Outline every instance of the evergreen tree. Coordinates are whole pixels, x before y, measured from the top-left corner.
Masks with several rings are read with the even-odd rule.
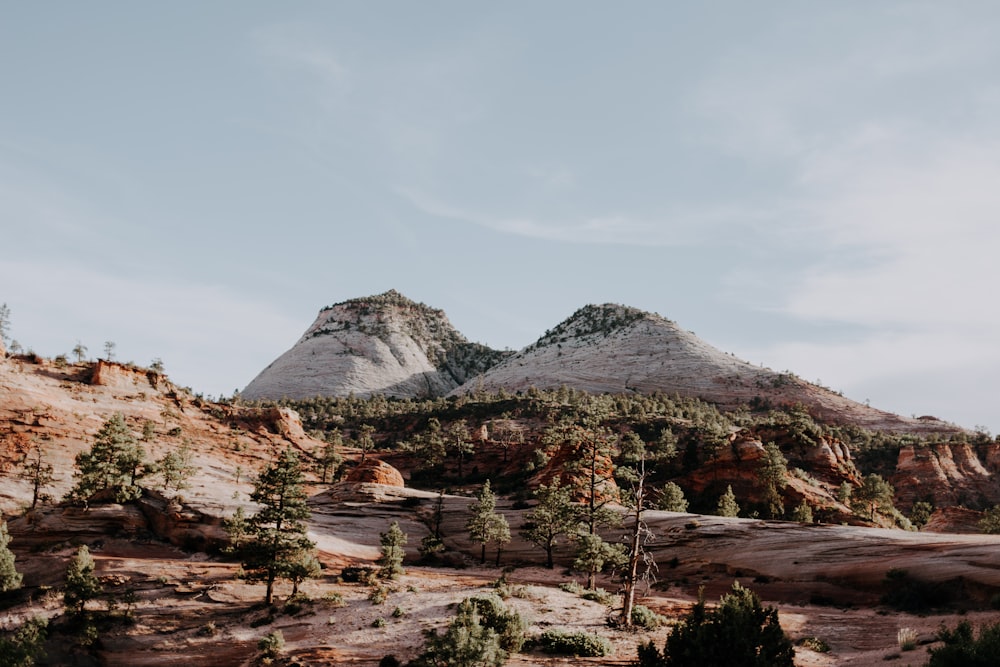
[[[248,582],[266,582],[265,604],[271,605],[273,598],[273,585],[278,578],[287,576],[289,570],[302,556],[302,552],[311,551],[315,545],[307,537],[306,522],[311,514],[306,503],[306,493],[304,487],[304,477],[298,457],[292,449],[288,448],[259,475],[250,498],[262,506],[261,510],[247,519],[247,538],[240,548],[241,560]]]
[[[588,577],[587,588],[593,590],[596,586],[596,575],[606,569],[611,569],[623,567],[627,564],[628,556],[626,548],[623,544],[608,543],[598,534],[592,534],[584,532],[577,537],[577,555],[573,565],[574,569],[587,573]]]
[[[793,667],[794,649],[791,642],[780,627],[777,610],[772,607],[762,608],[758,596],[736,582],[715,609],[707,610],[703,599],[699,601],[680,624],[673,629],[667,639],[662,654],[652,641],[639,645],[638,667],[706,667],[710,666],[743,667]]]
[[[37,616],[29,619],[19,628],[11,638],[0,638],[0,667],[30,667],[35,664],[37,659],[44,656],[43,646],[47,635],[48,620],[44,617]]]
[[[94,573],[95,565],[87,547],[82,544],[68,566],[66,573],[64,595],[64,603],[67,610],[80,615],[85,611],[86,603],[102,593],[102,587],[99,580]]]
[[[342,435],[339,430],[335,430],[327,436],[326,443],[315,457],[316,470],[320,477],[320,482],[324,484],[331,478],[335,476],[337,471],[343,463],[343,458],[338,451],[343,445]]]
[[[168,452],[157,462],[156,470],[162,479],[162,488],[165,493],[172,487],[176,493],[188,487],[187,481],[199,470],[193,463],[193,453],[188,442],[185,441],[179,449]]]
[[[407,543],[407,536],[400,528],[397,521],[393,521],[386,533],[380,533],[381,555],[378,561],[380,567],[379,576],[384,579],[396,579],[406,572],[402,566],[405,556],[405,551],[404,547]]]
[[[9,337],[10,319],[10,310],[6,303],[2,303],[0,306],[0,342],[4,347],[8,347],[11,345],[11,341]]]
[[[463,464],[466,456],[474,453],[475,449],[473,444],[470,440],[469,430],[465,420],[458,420],[449,425],[447,432],[446,449],[457,456],[458,464],[458,474],[459,478],[463,478]]]
[[[717,508],[717,512],[718,516],[727,517],[737,517],[741,508],[737,503],[735,495],[732,490],[731,485],[728,485],[725,493],[720,498]]]
[[[526,521],[520,533],[527,540],[545,550],[546,554],[546,564],[549,569],[554,568],[554,549],[560,537],[574,532],[580,515],[571,502],[571,488],[561,486],[556,479],[551,485],[540,485],[534,494],[538,503],[525,517]]]
[[[412,664],[416,667],[501,667],[507,660],[508,652],[502,648],[499,632],[481,623],[480,615],[476,605],[469,599],[461,601],[456,615],[443,635],[432,632],[428,636],[423,653]]]
[[[476,495],[477,500],[470,505],[469,509],[472,515],[467,522],[466,527],[469,532],[471,541],[481,543],[481,563],[485,563],[487,544],[491,542],[504,543],[510,539],[509,527],[505,518],[496,513],[496,496],[492,493],[489,480],[487,480]],[[503,535],[506,528],[506,536]]]
[[[360,428],[360,433],[355,445],[362,451],[362,456],[359,465],[365,463],[368,452],[374,450],[375,446],[373,435],[376,429],[372,426],[368,424],[362,424]]]
[[[20,588],[22,580],[22,575],[16,570],[15,563],[15,556],[9,549],[10,538],[6,522],[0,522],[0,592],[4,592]]]
[[[30,509],[35,510],[38,502],[51,500],[51,497],[42,490],[52,485],[55,480],[54,467],[46,462],[41,448],[35,443],[33,450],[33,456],[26,457],[22,465],[21,477],[29,481],[32,485],[32,501]]]
[[[792,520],[801,523],[813,523],[813,515],[811,506],[804,500],[796,507],[795,507],[792,513]]]
[[[893,487],[878,474],[868,474],[864,478],[861,486],[853,492],[851,500],[852,509],[858,514],[866,517],[874,523],[877,513],[887,513],[892,511],[894,491]]]
[[[758,471],[758,476],[764,488],[764,495],[769,518],[780,518],[784,513],[784,509],[781,492],[787,486],[787,460],[774,442],[765,443],[765,455],[762,459]]]
[[[490,520],[489,531],[490,541],[495,543],[497,547],[495,563],[496,567],[500,567],[501,555],[504,545],[508,544],[511,540],[511,535],[508,521],[505,516],[499,513],[494,513]]]
[[[136,483],[141,474],[141,470],[145,460],[145,453],[129,429],[122,414],[116,412],[102,427],[96,436],[95,442],[89,451],[77,453],[76,460],[75,484],[70,493],[70,498],[85,501],[97,492],[114,488],[116,502],[125,502],[141,496],[141,489]]]
[[[86,357],[87,351],[88,353],[88,348],[79,341],[78,340],[76,345],[73,349],[72,352],[76,358],[78,363],[83,362]]]
[[[321,565],[315,555],[314,550],[310,549],[301,551],[290,559],[286,570],[285,575],[293,584],[291,596],[293,599],[298,593],[299,585],[306,579],[319,576],[321,569]]]
[[[680,486],[673,482],[667,482],[661,490],[657,503],[657,509],[674,512],[686,512],[688,508],[688,503]]]

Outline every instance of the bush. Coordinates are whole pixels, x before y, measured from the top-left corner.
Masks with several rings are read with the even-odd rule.
[[[631,619],[633,626],[651,631],[656,629],[663,623],[665,619],[645,606],[636,604],[632,610]]]
[[[548,629],[538,637],[538,645],[547,653],[585,657],[599,657],[608,655],[612,653],[612,646],[608,639],[599,635],[582,632],[566,632],[556,629]]]
[[[518,652],[522,647],[524,643],[527,624],[517,612],[506,608],[499,596],[491,594],[468,597],[467,602],[475,606],[479,616],[480,624],[495,631],[498,635],[501,648],[508,652]]]
[[[798,645],[815,652],[820,653],[826,653],[830,651],[830,647],[823,639],[816,637],[805,637],[798,641]]]
[[[369,584],[374,583],[377,579],[376,571],[373,568],[365,566],[349,566],[342,569],[341,574],[341,581],[349,583],[356,583]]]
[[[276,630],[261,638],[258,642],[258,647],[263,657],[272,659],[278,657],[284,648],[285,641],[281,630]]]
[[[720,665],[731,667],[793,667],[794,648],[779,625],[777,612],[773,607],[762,608],[758,596],[737,582],[716,608],[708,610],[703,600],[699,600],[686,617],[671,631],[661,654],[652,641],[638,646],[638,667],[701,667]]]
[[[997,657],[1000,653],[1000,623],[981,627],[978,638],[973,639],[973,630],[969,621],[962,621],[953,632],[941,627],[937,637],[944,642],[944,646],[930,649],[930,659],[926,667],[991,667],[997,664]]]
[[[437,667],[443,665],[450,667],[502,667],[509,654],[500,646],[500,637],[497,632],[481,623],[477,606],[467,599],[460,603],[457,615],[453,619],[445,633],[440,635],[433,631],[428,632],[423,654],[409,664],[413,667]]]

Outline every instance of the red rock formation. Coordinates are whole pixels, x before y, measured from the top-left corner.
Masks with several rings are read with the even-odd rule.
[[[395,468],[386,462],[375,459],[367,459],[364,463],[354,468],[348,475],[345,481],[349,483],[370,483],[398,487],[405,487],[401,473]]]
[[[895,472],[889,480],[896,490],[897,507],[907,508],[919,500],[930,501],[939,506],[963,504],[977,506],[1000,503],[1000,485],[993,475],[1000,462],[996,444],[983,445],[987,466],[981,459],[976,447],[968,443],[941,443],[931,445],[905,446],[900,449]]]
[[[105,386],[128,391],[140,390],[157,387],[159,375],[136,367],[105,360],[98,360],[93,366],[90,384],[97,386]]]

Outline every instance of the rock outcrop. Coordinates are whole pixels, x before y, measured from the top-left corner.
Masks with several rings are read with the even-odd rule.
[[[400,472],[393,466],[383,461],[376,459],[367,459],[364,463],[352,469],[345,479],[345,483],[358,484],[377,484],[396,487],[404,487],[404,480]]]
[[[991,443],[977,446],[964,442],[905,446],[900,449],[895,472],[889,479],[896,491],[896,503],[903,508],[909,508],[915,501],[929,501],[938,506],[955,505],[982,507],[1000,503],[1000,480],[995,479],[995,473],[1000,470],[1000,443]]]
[[[501,360],[506,354],[469,341],[452,326],[443,312],[412,301],[392,290],[380,295],[347,301],[323,309],[298,342],[260,373],[242,392],[243,397],[250,400],[354,395],[366,397],[376,393],[405,398],[419,398],[443,396],[470,378]]]
[[[954,433],[962,429],[932,418],[912,419],[877,410],[807,382],[790,373],[779,373],[753,365],[715,348],[661,316],[621,305],[585,306],[532,344],[461,386],[453,394],[469,393],[478,389],[520,391],[530,388],[554,389],[563,385],[593,393],[664,393],[699,398],[728,410],[751,404],[758,407],[804,405],[813,416],[825,421],[853,424],[867,428],[909,433]]]

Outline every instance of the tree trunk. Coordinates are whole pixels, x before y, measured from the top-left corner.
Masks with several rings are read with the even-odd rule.
[[[495,565],[497,567],[499,567],[501,558],[502,549],[499,545],[497,551]]]
[[[486,550],[486,543],[484,542],[482,543],[481,556],[481,564],[485,564]]]

